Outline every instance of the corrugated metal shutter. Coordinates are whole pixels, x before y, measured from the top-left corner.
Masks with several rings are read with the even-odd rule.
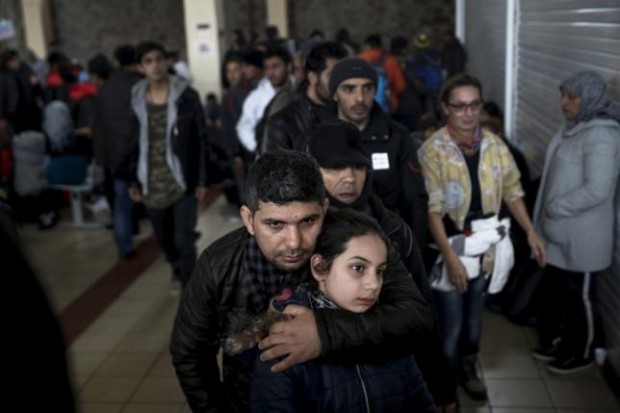
[[[516,137],[519,145],[530,162],[532,176],[536,177],[541,174],[546,146],[563,121],[560,106],[559,82],[578,70],[595,70],[609,82],[611,95],[620,100],[620,2],[616,0],[566,0],[558,1],[520,0],[519,5],[517,75]]]
[[[504,96],[506,51],[506,1],[466,0],[466,22],[465,42],[469,57],[468,71],[480,79],[483,85],[485,101],[494,100],[500,107],[504,108]]]
[[[620,102],[620,2],[616,0],[519,0],[518,35],[516,121],[515,129],[518,144],[530,162],[533,177],[540,176],[544,162],[544,155],[548,142],[563,122],[560,106],[559,83],[571,74],[580,70],[595,70],[607,80],[612,98]],[[616,236],[614,266],[599,278],[599,302],[611,365],[620,373],[620,269],[620,212],[616,213]],[[620,209],[620,192],[617,197],[617,204]]]
[[[469,55],[469,70],[481,79],[485,88],[485,98],[495,100],[502,106],[506,94],[515,94],[505,109],[508,135],[520,148],[528,160],[533,178],[539,177],[542,171],[545,151],[549,141],[564,121],[560,108],[559,83],[573,73],[582,70],[595,70],[607,80],[611,98],[620,102],[620,0],[527,0],[503,1],[463,0],[465,4],[465,41]],[[610,361],[615,370],[620,374],[620,263],[620,187],[616,199],[616,235],[613,267],[599,277],[599,303]],[[511,75],[508,84],[516,84],[516,91],[506,88],[506,33],[517,35],[514,53],[515,65],[508,68]],[[506,10],[513,3],[515,8],[515,27],[510,27]],[[514,120],[507,119],[511,114]]]

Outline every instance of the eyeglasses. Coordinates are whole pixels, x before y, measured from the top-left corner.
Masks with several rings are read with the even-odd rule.
[[[449,106],[454,109],[455,113],[459,114],[463,113],[469,109],[473,113],[477,113],[481,110],[484,103],[483,101],[473,101],[475,102],[467,103],[448,103],[448,107]]]

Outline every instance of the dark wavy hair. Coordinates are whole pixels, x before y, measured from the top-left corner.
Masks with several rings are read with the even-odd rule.
[[[342,208],[330,207],[324,219],[322,231],[317,239],[317,242],[314,253],[322,256],[324,260],[323,264],[317,269],[321,272],[325,272],[329,271],[334,260],[346,250],[348,242],[354,238],[369,235],[376,235],[382,239],[388,251],[390,244],[383,231],[375,219],[351,208]]]
[[[305,73],[313,72],[320,76],[325,69],[327,59],[331,58],[339,60],[347,56],[347,51],[340,43],[329,41],[319,43],[313,47],[311,49],[306,56],[305,65]]]
[[[315,160],[308,154],[298,151],[280,150],[261,155],[248,173],[246,184],[246,205],[253,214],[259,209],[259,202],[271,202],[277,205],[282,205],[294,202],[316,202],[320,204],[325,200],[326,194],[320,170]]]

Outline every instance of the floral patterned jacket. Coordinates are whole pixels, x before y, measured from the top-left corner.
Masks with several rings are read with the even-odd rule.
[[[422,169],[429,198],[429,212],[439,213],[442,217],[447,213],[458,229],[463,230],[466,218],[470,208],[472,187],[468,170],[464,156],[459,148],[449,135],[447,128],[443,127],[431,136],[418,151],[418,156]],[[478,173],[481,191],[482,213],[499,213],[502,199],[508,203],[525,195],[519,181],[520,174],[513,158],[504,142],[490,131],[482,129],[483,135],[480,148],[480,158]]]

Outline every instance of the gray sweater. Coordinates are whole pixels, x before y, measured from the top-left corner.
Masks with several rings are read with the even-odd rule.
[[[612,264],[614,240],[614,210],[620,206],[614,204],[615,195],[618,190],[620,163],[620,125],[613,120],[601,119],[595,119],[580,123],[567,133],[563,126],[548,145],[543,174],[534,213],[535,224],[546,244],[549,263],[562,269],[578,272],[590,272],[603,270]]]

